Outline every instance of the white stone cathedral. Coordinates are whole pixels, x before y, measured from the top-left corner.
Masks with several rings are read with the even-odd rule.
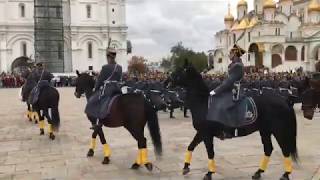
[[[215,49],[210,52],[211,57],[209,63],[214,66],[214,71],[219,72],[223,72],[227,71],[230,61],[228,57],[229,51],[235,43],[248,52],[242,57],[243,63],[247,66],[267,67],[274,72],[278,72],[294,70],[301,67],[306,71],[314,71],[314,66],[320,59],[320,6],[318,0],[279,0],[279,2],[274,2],[274,0],[254,0],[254,10],[249,11],[247,2],[244,0],[239,0],[237,6],[237,19],[230,13],[230,6],[227,14],[224,18],[225,25],[225,29],[216,33],[215,38],[216,45]]]
[[[64,72],[73,72],[76,70],[84,71],[90,69],[95,71],[99,71],[102,65],[106,63],[106,49],[110,37],[112,39],[111,46],[117,49],[117,62],[123,66],[127,67],[127,37],[126,14],[126,4],[125,0],[63,0],[64,36]],[[17,58],[23,56],[34,58],[34,0],[0,0],[0,72],[10,72],[13,61]]]

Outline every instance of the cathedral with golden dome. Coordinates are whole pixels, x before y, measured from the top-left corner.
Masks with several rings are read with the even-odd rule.
[[[213,71],[218,72],[223,72],[227,71],[230,61],[228,55],[229,50],[236,44],[247,51],[241,58],[245,66],[265,67],[274,72],[294,71],[300,67],[305,71],[314,71],[314,66],[320,59],[320,0],[280,0],[276,2],[273,0],[254,0],[254,10],[248,11],[248,3],[244,0],[239,0],[237,6],[237,14],[235,18],[230,10],[230,3],[227,14],[224,17],[225,28],[215,34],[215,49],[210,52],[209,64],[214,67]]]

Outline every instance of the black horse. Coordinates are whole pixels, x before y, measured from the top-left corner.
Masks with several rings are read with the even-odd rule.
[[[46,118],[48,122],[48,128],[49,138],[54,141],[55,137],[54,132],[59,130],[60,124],[60,116],[58,106],[59,108],[59,93],[56,88],[55,88],[51,86],[44,86],[46,87],[42,87],[39,96],[38,101],[34,104],[32,105],[32,109],[36,112],[39,119],[40,135],[44,135],[44,130],[45,124],[44,119]]]
[[[292,171],[292,165],[291,158],[296,162],[298,157],[296,145],[297,127],[296,118],[294,110],[288,106],[285,100],[283,100],[274,95],[262,95],[260,96],[252,96],[253,99],[257,107],[258,117],[255,123],[250,128],[247,135],[255,131],[259,131],[260,133],[265,154],[262,160],[260,167],[251,178],[256,179],[260,179],[262,173],[266,170],[273,148],[271,138],[272,134],[276,139],[281,148],[284,157],[285,173],[282,175],[281,180],[289,180],[289,175]],[[187,174],[190,170],[189,168],[191,161],[192,153],[195,148],[200,142],[204,141],[208,155],[209,161],[208,167],[209,171],[204,177],[205,180],[209,180],[212,179],[212,175],[216,170],[214,159],[213,136],[220,137],[222,130],[226,130],[222,125],[206,120],[206,116],[208,111],[208,102],[209,92],[208,88],[204,82],[200,73],[198,73],[194,67],[186,62],[183,68],[178,68],[172,74],[173,85],[177,85],[185,87],[187,92],[186,100],[192,115],[193,125],[197,132],[194,138],[188,147],[183,170],[183,174]],[[242,130],[247,131],[244,127]]]
[[[110,108],[110,116],[106,119],[100,119],[98,120],[92,117],[87,116],[90,121],[95,128],[93,128],[92,138],[89,150],[87,156],[90,157],[94,155],[94,151],[96,144],[96,138],[98,134],[103,145],[104,153],[104,157],[103,164],[108,164],[110,160],[111,151],[105,139],[101,124],[107,127],[114,128],[121,127],[125,127],[137,141],[139,150],[137,158],[135,162],[132,166],[132,169],[138,169],[141,165],[145,165],[148,170],[151,171],[153,166],[148,160],[146,139],[144,136],[144,128],[147,123],[155,149],[156,155],[161,155],[162,151],[162,147],[160,131],[157,113],[155,109],[146,100],[142,94],[138,93],[134,93],[128,94],[121,95],[114,100]],[[79,99],[84,93],[88,100],[93,93],[93,91],[95,82],[92,76],[86,73],[81,74],[77,71],[78,76],[76,83],[75,96]],[[99,124],[98,126],[95,125]]]
[[[39,95],[37,102],[36,101],[33,105],[30,101],[30,97],[32,89],[36,87],[38,84],[28,78],[31,74],[29,73],[26,77],[26,81],[22,89],[22,98],[24,102],[25,100],[28,106],[28,110],[27,114],[29,114],[29,118],[36,120],[34,121],[39,121],[40,135],[44,135],[44,130],[45,124],[44,119],[46,118],[48,122],[48,128],[49,138],[53,140],[55,139],[54,131],[58,131],[60,126],[60,116],[58,108],[59,104],[59,92],[54,87],[50,86],[45,86],[41,87]]]

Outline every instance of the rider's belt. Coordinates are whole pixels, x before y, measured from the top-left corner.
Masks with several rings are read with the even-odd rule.
[[[150,90],[151,92],[160,93],[160,91],[158,90]]]
[[[262,87],[262,89],[274,90],[272,89],[274,88],[268,87]]]
[[[118,81],[110,81],[106,80],[105,79],[104,84],[114,83],[118,83]]]

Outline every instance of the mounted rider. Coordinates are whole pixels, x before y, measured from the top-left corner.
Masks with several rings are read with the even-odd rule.
[[[240,82],[244,76],[244,66],[242,62],[240,57],[246,52],[238,46],[234,45],[230,52],[229,56],[231,61],[230,65],[228,67],[228,76],[220,85],[210,92],[209,105],[207,120],[217,122],[225,127],[225,131],[221,135],[221,139],[230,137],[234,137],[234,130],[250,123],[251,123],[252,117],[247,118],[247,116],[252,116],[251,112],[247,110],[252,109],[252,105],[249,98],[245,98]],[[232,133],[228,131],[232,129]]]
[[[36,82],[36,85],[32,90],[28,100],[30,104],[36,104],[38,100],[38,97],[42,89],[51,85],[50,83],[53,76],[50,72],[46,70],[43,63],[39,62],[40,63],[37,63],[35,68],[32,71],[30,75],[30,77],[31,81]]]
[[[110,109],[109,105],[110,105],[112,98],[116,95],[121,94],[121,90],[118,84],[122,78],[122,67],[116,63],[115,59],[116,57],[116,50],[113,48],[107,48],[107,60],[108,64],[104,65],[101,70],[97,78],[95,85],[93,94],[88,101],[85,112],[88,116],[98,119],[103,119],[108,118]]]

